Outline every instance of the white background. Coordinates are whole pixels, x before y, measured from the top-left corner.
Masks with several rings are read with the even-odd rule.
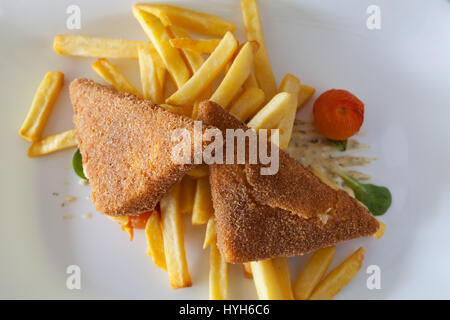
[[[367,105],[362,140],[372,146],[364,155],[380,158],[365,171],[373,176],[373,183],[387,185],[393,193],[393,206],[382,219],[388,227],[382,240],[360,239],[339,246],[333,266],[362,244],[367,251],[362,271],[336,298],[357,299],[449,298],[450,276],[450,169],[450,1],[404,1],[320,0],[276,1],[260,0],[261,17],[272,64],[278,83],[288,71],[316,88],[318,93],[331,88],[341,88],[351,90]],[[60,56],[51,49],[54,34],[78,33],[83,35],[145,40],[145,36],[130,12],[133,1],[14,1],[0,0],[0,43],[1,151],[0,298],[117,298],[208,299],[208,252],[200,249],[205,227],[191,227],[186,219],[186,246],[189,265],[194,284],[191,289],[170,290],[167,274],[155,267],[146,255],[146,244],[142,232],[137,232],[134,243],[130,243],[120,227],[97,213],[86,198],[90,187],[80,186],[70,167],[73,149],[37,159],[26,158],[27,144],[17,133],[43,75],[52,69],[64,72],[66,83],[52,114],[45,135],[70,129],[72,112],[66,85],[76,77],[87,77],[101,81],[89,66],[95,59]],[[197,1],[181,1],[183,6],[220,15],[238,24],[237,37],[245,40],[239,1]],[[230,266],[230,298],[257,298],[252,281],[243,278],[241,266]],[[80,265],[82,272],[82,289],[70,291],[65,288],[66,267],[72,264]],[[81,30],[66,30],[66,7],[75,3],[81,7]],[[382,290],[367,290],[365,269],[372,264],[380,265]],[[368,30],[366,8],[373,3],[381,7],[381,30]],[[112,60],[114,64],[139,87],[136,61]],[[290,259],[292,276],[295,280],[306,257]],[[69,195],[79,197],[74,203],[61,207],[62,198]],[[82,219],[84,213],[93,213],[93,219]],[[73,220],[63,220],[62,215],[73,215]],[[59,197],[52,196],[52,192],[59,192]]]

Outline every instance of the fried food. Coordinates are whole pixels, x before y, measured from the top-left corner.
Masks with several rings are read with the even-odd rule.
[[[160,204],[165,256],[170,283],[173,289],[177,289],[192,286],[192,282],[187,263],[185,254],[183,226],[181,219],[181,213],[179,209],[180,193],[180,184],[176,184],[171,190],[162,197]]]
[[[135,7],[133,9],[133,13],[148,37],[152,42],[162,59],[168,71],[174,80],[178,88],[184,85],[191,75],[182,57],[181,52],[177,49],[172,47],[169,42],[171,36],[169,32],[157,17],[145,11],[140,10]]]
[[[227,33],[214,51],[202,65],[184,85],[168,98],[166,102],[172,104],[183,106],[193,103],[198,96],[208,87],[224,68],[228,61],[230,60],[238,45],[236,38],[231,33]]]
[[[41,137],[57,97],[63,85],[64,79],[64,74],[57,71],[51,71],[46,74],[35,94],[32,104],[25,120],[19,132],[21,137],[31,142],[38,141]]]
[[[256,0],[241,0],[241,6],[245,28],[248,41],[256,41],[260,46],[258,51],[255,56],[254,69],[256,79],[260,88],[264,91],[267,101],[271,99],[276,93],[277,88],[275,78],[271,67],[270,60],[265,43],[258,6]]]
[[[306,300],[311,294],[314,289],[321,280],[325,274],[329,267],[333,259],[336,249],[335,245],[327,248],[322,248],[313,253],[309,260],[307,264],[302,271],[297,280],[294,286],[294,295],[297,300]]]
[[[234,24],[218,16],[195,11],[174,6],[168,5],[161,5],[140,3],[133,6],[153,14],[159,17],[165,25],[175,25],[191,31],[197,33],[218,37],[222,37],[228,31],[233,32],[236,28]]]
[[[141,93],[120,73],[107,59],[102,58],[95,61],[92,65],[92,67],[97,74],[106,82],[111,85],[117,90],[121,92],[130,93],[135,95],[140,98],[142,98]]]
[[[28,157],[35,157],[44,155],[58,151],[70,148],[74,148],[78,145],[75,130],[69,130],[64,132],[46,137],[40,140],[36,141],[32,143],[28,150]]]
[[[309,298],[309,300],[330,300],[346,285],[351,281],[361,268],[364,257],[365,252],[363,247],[361,247],[356,251],[342,263],[328,274],[317,286]]]
[[[210,167],[210,178],[214,210],[216,219],[219,246],[224,257],[227,262],[237,263],[303,254],[344,241],[374,234],[379,226],[378,222],[365,208],[343,191],[337,191],[327,186],[295,160],[289,157],[284,151],[280,150],[280,170],[276,175],[260,176],[259,165],[215,164]],[[244,129],[248,128],[213,102],[203,102],[199,110],[199,117],[204,123],[216,126],[223,131],[228,128],[240,128]],[[328,217],[324,224],[323,214]]]
[[[103,86],[87,79],[77,79],[70,84],[70,94],[74,110],[74,121],[84,167],[92,188],[94,204],[99,212],[115,216],[134,215],[153,210],[163,195],[190,170],[195,167],[193,159],[195,151],[192,144],[191,164],[177,164],[171,153],[172,148],[179,142],[171,139],[172,133],[178,128],[187,129],[192,135],[194,126],[193,120],[183,116],[175,114],[130,94],[121,93],[109,87]]]

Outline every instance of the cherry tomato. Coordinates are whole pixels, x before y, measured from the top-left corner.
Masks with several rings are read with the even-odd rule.
[[[318,97],[315,102],[313,111],[315,124],[317,131],[326,137],[333,140],[344,140],[352,136],[357,133],[362,125],[364,118],[364,103],[351,93],[349,91],[337,89],[332,89],[325,92]]]

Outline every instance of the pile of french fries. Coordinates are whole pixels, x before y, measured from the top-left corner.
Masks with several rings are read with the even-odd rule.
[[[280,129],[279,147],[286,150],[290,139],[296,113],[314,94],[315,89],[305,84],[292,74],[286,74],[278,88],[272,70],[265,42],[256,0],[241,0],[241,6],[247,41],[240,44],[233,34],[235,24],[217,16],[167,5],[135,4],[131,11],[150,41],[138,41],[85,37],[78,35],[57,35],[54,39],[54,50],[61,54],[97,58],[92,67],[101,78],[119,91],[131,93],[141,98],[150,100],[171,111],[196,119],[199,102],[208,99],[214,101],[254,129]],[[154,211],[147,220],[145,231],[148,243],[148,253],[153,259],[155,265],[167,271],[172,289],[183,288],[192,285],[185,253],[182,215],[191,215],[192,225],[207,225],[203,248],[210,248],[209,299],[228,299],[228,279],[227,264],[222,258],[216,242],[216,229],[209,182],[209,168],[203,164],[192,171],[160,201],[160,211]],[[253,278],[259,299],[331,299],[349,282],[360,269],[365,251],[361,248],[325,276],[337,248],[329,247],[315,252],[292,287],[287,257],[244,264],[244,276]],[[77,146],[74,129],[42,139],[42,133],[58,94],[63,84],[63,73],[50,71],[45,77],[38,90],[26,119],[20,131],[22,137],[32,142],[27,155],[34,157]],[[142,91],[133,86],[107,58],[136,59],[139,65]],[[114,218],[132,235],[127,217]],[[169,81],[173,81],[177,90],[168,96],[166,88]],[[201,34],[204,38],[192,39],[190,33]],[[385,228],[381,228],[376,237],[380,237]]]

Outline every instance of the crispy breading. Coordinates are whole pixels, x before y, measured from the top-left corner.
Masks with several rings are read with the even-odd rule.
[[[374,234],[379,226],[377,221],[364,206],[344,192],[334,190],[323,183],[294,159],[280,149],[280,171],[274,175],[260,176],[259,165],[235,164],[211,165],[210,170],[210,178],[217,229],[217,236],[220,249],[227,262],[240,263],[283,256],[291,256],[308,253],[317,249],[355,238]],[[199,118],[206,124],[215,126],[223,131],[228,128],[246,128],[245,124],[239,121],[216,104],[204,101],[199,107]]]
[[[177,143],[171,140],[173,130],[180,128],[187,128],[192,135],[194,122],[189,118],[169,112],[148,101],[144,101],[131,94],[121,93],[112,88],[104,86],[87,79],[77,79],[70,84],[70,95],[74,109],[74,122],[85,171],[92,187],[92,194],[95,207],[99,212],[114,216],[134,215],[153,210],[163,195],[190,170],[196,165],[192,164],[175,164],[171,156],[172,147]],[[191,157],[195,156],[192,147]]]

